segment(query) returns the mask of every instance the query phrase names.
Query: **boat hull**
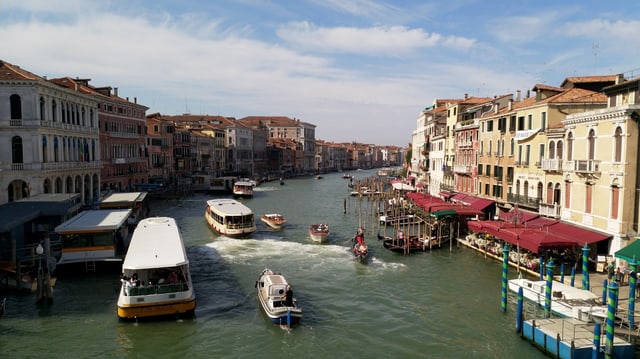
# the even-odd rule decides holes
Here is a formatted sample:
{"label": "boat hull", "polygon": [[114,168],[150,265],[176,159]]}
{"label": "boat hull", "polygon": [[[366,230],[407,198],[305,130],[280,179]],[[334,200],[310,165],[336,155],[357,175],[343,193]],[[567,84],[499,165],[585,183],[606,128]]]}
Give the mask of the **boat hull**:
{"label": "boat hull", "polygon": [[283,217],[279,216],[280,217],[273,217],[266,215],[262,215],[261,217],[261,221],[271,228],[275,230],[281,230],[285,224],[286,222]]}
{"label": "boat hull", "polygon": [[195,312],[196,304],[195,296],[192,296],[188,299],[177,301],[155,302],[140,305],[138,304],[118,304],[117,311],[118,318],[122,320],[130,320],[146,318],[174,316],[183,317],[193,317]]}
{"label": "boat hull", "polygon": [[311,240],[317,243],[323,243],[327,242],[329,234],[329,230],[328,226],[324,225],[319,225],[313,224],[315,225],[310,225],[308,230]]}
{"label": "boat hull", "polygon": [[262,310],[272,323],[282,325],[292,326],[299,323],[302,317],[302,310],[299,305],[297,299],[293,296],[291,306],[286,306],[283,296],[289,285],[283,276],[268,269],[264,269],[256,282],[257,298]]}

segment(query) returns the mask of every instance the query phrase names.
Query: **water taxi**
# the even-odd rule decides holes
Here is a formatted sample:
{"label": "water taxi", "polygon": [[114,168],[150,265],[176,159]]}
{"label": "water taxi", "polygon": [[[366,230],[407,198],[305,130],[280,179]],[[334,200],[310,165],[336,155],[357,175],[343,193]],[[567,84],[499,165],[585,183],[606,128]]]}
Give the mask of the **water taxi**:
{"label": "water taxi", "polygon": [[193,316],[196,305],[196,301],[189,268],[189,262],[182,237],[175,219],[168,217],[153,217],[142,220],[134,231],[128,251],[122,267],[121,287],[117,304],[117,316],[121,319],[140,319],[153,317],[174,316],[182,316],[189,317]]}
{"label": "water taxi", "polygon": [[285,217],[281,214],[276,213],[273,213],[269,214],[263,214],[261,217],[261,221],[273,229],[278,230],[282,229],[286,222],[286,221]]}
{"label": "water taxi", "polygon": [[234,183],[233,188],[233,194],[235,197],[244,198],[249,198],[253,197],[253,192],[254,186],[255,185],[250,182],[246,181],[239,181]]}
{"label": "water taxi", "polygon": [[253,211],[249,208],[236,200],[227,198],[213,199],[207,201],[205,213],[205,219],[209,227],[216,232],[223,235],[234,237],[239,237],[246,236],[256,231],[256,225]]}
{"label": "water taxi", "polygon": [[273,323],[283,325],[291,326],[299,322],[302,316],[302,310],[293,294],[291,287],[281,273],[276,273],[266,267],[261,273],[256,283],[257,295],[262,308],[265,313]]}
{"label": "water taxi", "polygon": [[320,243],[324,243],[326,242],[330,232],[329,230],[329,226],[327,224],[321,223],[323,224],[314,224],[310,225],[308,230],[311,238],[314,242]]}
{"label": "water taxi", "polygon": [[98,261],[122,261],[130,236],[128,221],[132,214],[132,209],[106,209],[102,210],[90,210],[84,211],[54,228],[59,237],[61,245],[60,256],[57,261],[58,265],[83,262],[92,266]]}

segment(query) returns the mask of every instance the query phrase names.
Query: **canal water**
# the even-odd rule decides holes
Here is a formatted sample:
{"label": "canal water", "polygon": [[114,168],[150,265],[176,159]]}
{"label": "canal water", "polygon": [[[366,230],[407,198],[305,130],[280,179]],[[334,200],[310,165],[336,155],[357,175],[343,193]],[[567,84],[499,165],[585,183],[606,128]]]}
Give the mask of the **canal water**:
{"label": "canal water", "polygon": [[[265,183],[256,188],[254,198],[241,200],[257,214],[275,212],[283,213],[288,221],[284,231],[272,231],[258,220],[258,231],[248,239],[232,239],[216,235],[206,227],[203,217],[205,201],[214,196],[199,194],[184,199],[151,202],[151,214],[175,217],[180,226],[186,243],[197,300],[196,318],[192,319],[133,323],[119,321],[115,315],[119,283],[119,271],[60,275],[54,290],[54,303],[49,306],[36,305],[34,295],[9,293],[7,300],[8,313],[0,321],[0,358],[70,357],[75,358],[103,357],[110,358],[271,358],[276,357],[299,358],[544,358],[543,354],[515,333],[515,298],[510,294],[507,313],[501,311],[501,263],[489,260],[467,248],[448,248],[405,256],[387,251],[371,232],[367,217],[371,205],[349,196],[348,181],[336,173],[326,175],[321,179],[311,178],[290,179],[282,186],[277,182]],[[301,324],[290,330],[271,323],[260,310],[254,290],[257,275],[266,267],[282,272],[291,284],[304,312]],[[359,223],[365,223],[372,258],[367,265],[356,262],[348,250]],[[313,244],[307,234],[308,224],[327,222],[332,230],[327,244]],[[355,171],[356,180],[373,175],[373,171]]]}

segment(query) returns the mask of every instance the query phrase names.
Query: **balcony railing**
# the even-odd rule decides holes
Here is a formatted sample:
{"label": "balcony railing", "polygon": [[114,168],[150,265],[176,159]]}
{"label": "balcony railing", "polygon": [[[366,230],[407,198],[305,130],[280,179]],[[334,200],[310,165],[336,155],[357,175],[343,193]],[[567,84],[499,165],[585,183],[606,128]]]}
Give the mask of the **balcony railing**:
{"label": "balcony railing", "polygon": [[575,160],[571,161],[565,161],[563,164],[563,171],[567,172],[571,172],[582,173],[587,174],[600,173],[600,160]]}
{"label": "balcony railing", "polygon": [[531,208],[538,208],[540,203],[541,199],[537,198],[533,198],[521,195],[514,194],[512,193],[508,193],[507,196],[507,200],[512,203],[522,205]]}
{"label": "balcony railing", "polygon": [[454,165],[454,172],[459,173],[467,174],[472,173],[473,169],[473,166],[465,165]]}
{"label": "balcony railing", "polygon": [[539,208],[539,214],[542,216],[554,218],[560,218],[561,206],[557,204],[550,204],[540,203]]}
{"label": "balcony railing", "polygon": [[541,169],[545,171],[561,171],[562,169],[562,161],[559,159],[542,159],[541,164]]}
{"label": "balcony railing", "polygon": [[91,169],[102,168],[102,162],[100,161],[87,162],[75,161],[69,162],[56,162],[34,163],[13,163],[4,165],[0,165],[0,170],[7,171],[30,171],[53,170],[85,169]]}

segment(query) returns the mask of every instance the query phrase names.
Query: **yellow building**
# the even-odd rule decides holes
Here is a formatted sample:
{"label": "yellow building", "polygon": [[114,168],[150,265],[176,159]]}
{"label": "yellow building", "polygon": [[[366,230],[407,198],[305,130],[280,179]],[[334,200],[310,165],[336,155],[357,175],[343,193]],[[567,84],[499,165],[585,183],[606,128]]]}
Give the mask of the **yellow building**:
{"label": "yellow building", "polygon": [[638,188],[640,147],[639,148],[640,104],[640,78],[629,82],[619,76],[615,84],[604,88],[607,104],[606,108],[568,115],[563,121],[565,128],[566,155],[563,164],[563,181],[564,189],[561,216],[563,220],[592,228],[611,235],[612,240],[607,253],[612,254],[626,245],[628,239],[638,237],[638,222],[640,203]]}

